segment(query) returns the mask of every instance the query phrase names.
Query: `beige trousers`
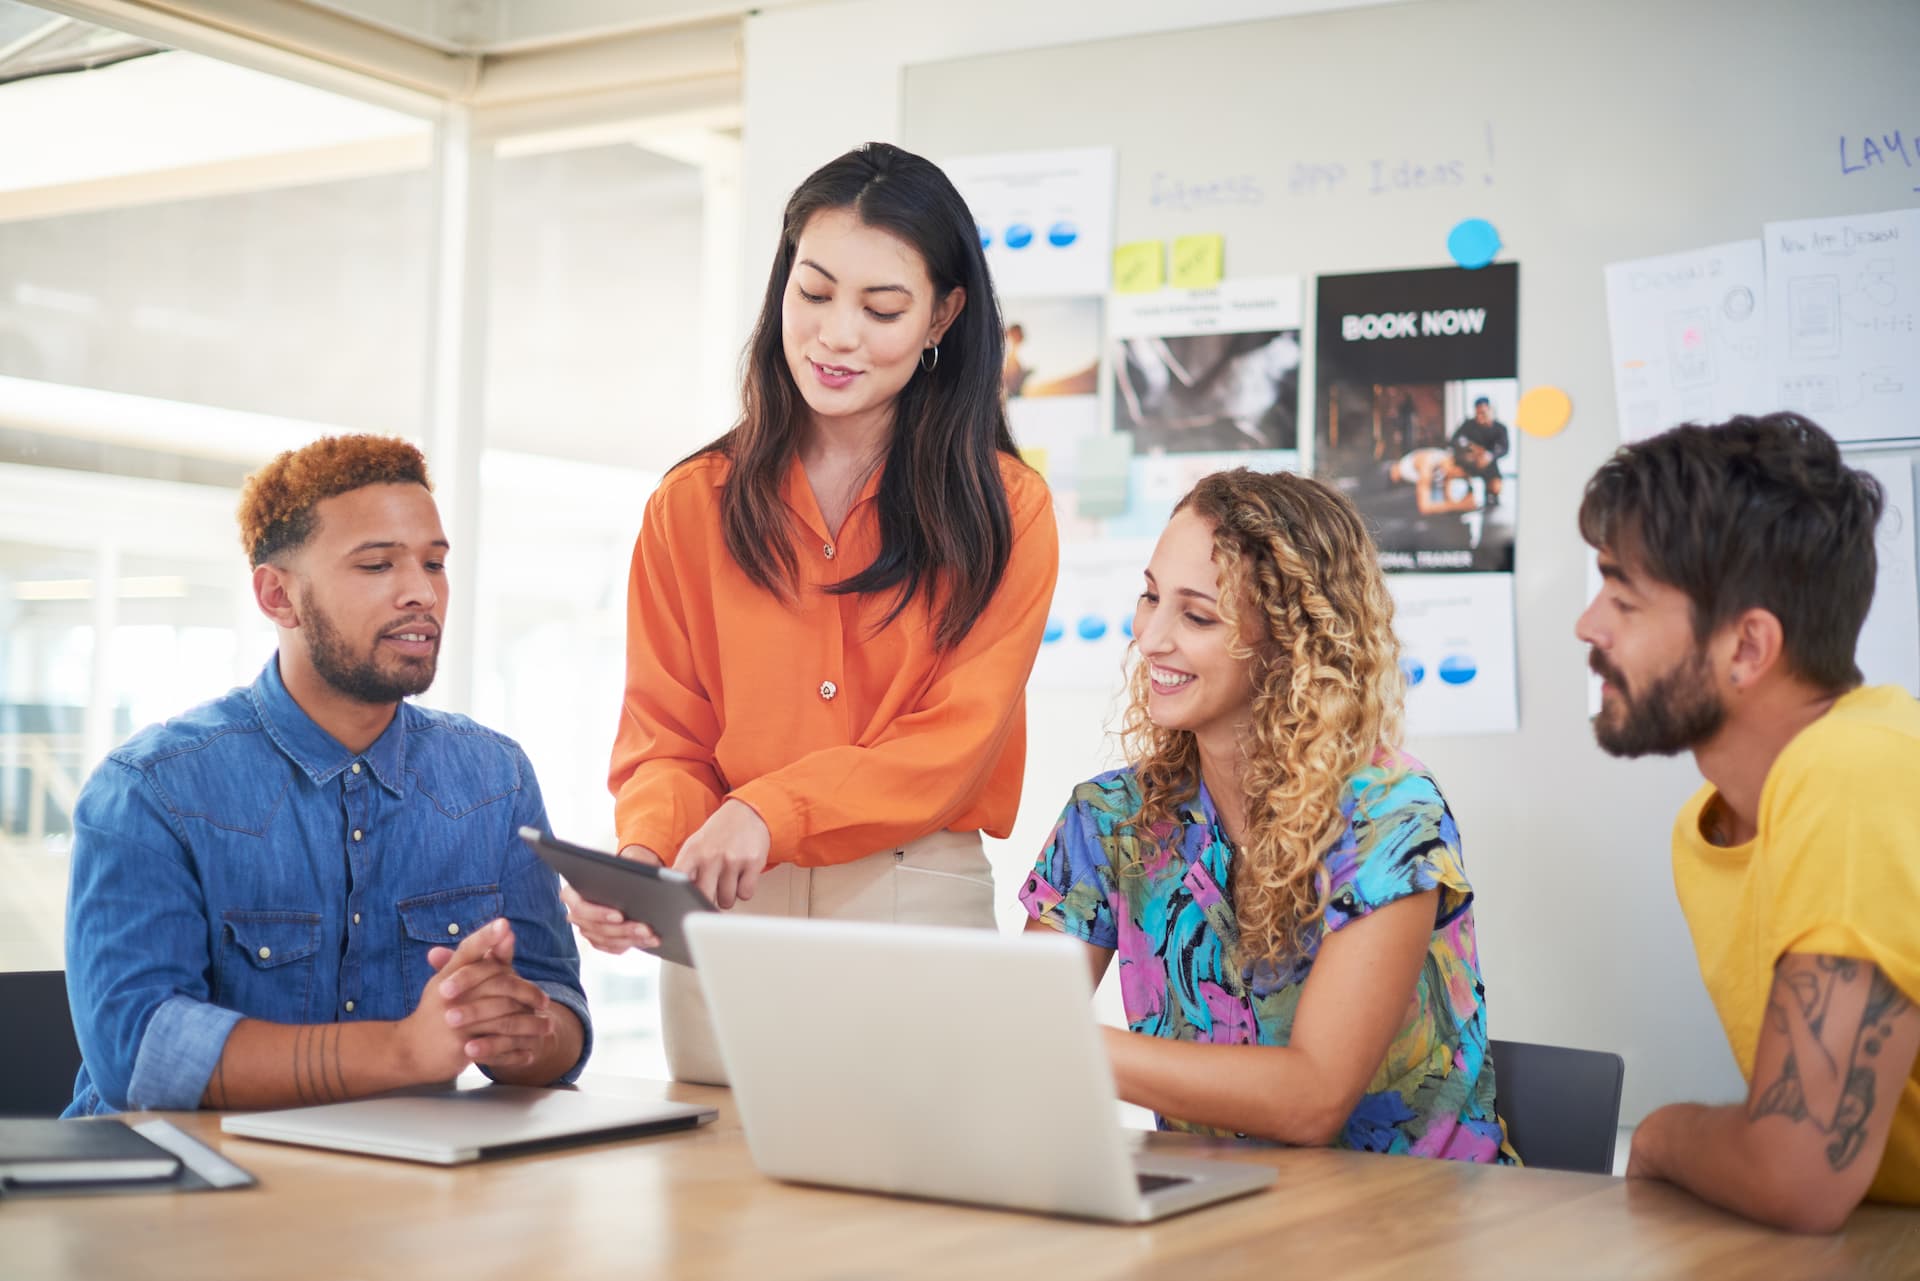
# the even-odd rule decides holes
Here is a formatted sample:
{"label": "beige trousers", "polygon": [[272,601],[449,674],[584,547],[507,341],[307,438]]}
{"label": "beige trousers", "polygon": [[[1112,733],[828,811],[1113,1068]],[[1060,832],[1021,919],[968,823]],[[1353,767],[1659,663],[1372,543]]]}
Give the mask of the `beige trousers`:
{"label": "beige trousers", "polygon": [[[737,913],[850,921],[995,928],[992,874],[978,832],[942,832],[844,864],[814,868],[780,864],[761,877],[753,897],[730,909]],[[703,994],[694,970],[675,964],[661,964],[660,992],[665,1051],[670,1074],[677,1082],[728,1085]]]}

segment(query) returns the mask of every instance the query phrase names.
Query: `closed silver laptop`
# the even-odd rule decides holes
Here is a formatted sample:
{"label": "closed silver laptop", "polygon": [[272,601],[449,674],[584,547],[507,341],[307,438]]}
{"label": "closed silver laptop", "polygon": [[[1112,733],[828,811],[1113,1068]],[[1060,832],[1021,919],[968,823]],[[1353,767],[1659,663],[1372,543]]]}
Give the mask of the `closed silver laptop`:
{"label": "closed silver laptop", "polygon": [[695,1127],[718,1115],[711,1107],[563,1089],[489,1085],[472,1088],[426,1088],[327,1105],[228,1115],[221,1121],[222,1132],[247,1137],[444,1165],[575,1143],[633,1137]]}
{"label": "closed silver laptop", "polygon": [[1007,938],[985,931],[714,914],[688,918],[689,940],[752,1155],[763,1173],[786,1180],[1120,1222],[1144,1222],[1265,1188],[1277,1174],[1264,1164],[1133,1154],[1119,1120],[1111,1073],[1094,1019],[1085,950],[1069,939],[1029,934]]}

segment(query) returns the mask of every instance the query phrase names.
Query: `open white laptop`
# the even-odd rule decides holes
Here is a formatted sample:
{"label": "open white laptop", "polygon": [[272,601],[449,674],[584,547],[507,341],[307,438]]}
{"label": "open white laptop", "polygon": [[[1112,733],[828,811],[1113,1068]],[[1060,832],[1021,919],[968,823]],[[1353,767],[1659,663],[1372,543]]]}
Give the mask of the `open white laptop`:
{"label": "open white laptop", "polygon": [[687,919],[689,940],[752,1155],[763,1173],[787,1180],[1121,1222],[1143,1222],[1265,1188],[1277,1177],[1267,1165],[1133,1153],[1121,1126],[1109,1067],[1090,1006],[1091,992],[1085,951],[1066,938],[929,927],[857,924],[714,913]]}
{"label": "open white laptop", "polygon": [[487,1085],[469,1088],[429,1087],[334,1104],[225,1116],[220,1124],[223,1132],[246,1137],[445,1165],[571,1144],[625,1138],[694,1127],[714,1119],[717,1111],[710,1107],[573,1090]]}

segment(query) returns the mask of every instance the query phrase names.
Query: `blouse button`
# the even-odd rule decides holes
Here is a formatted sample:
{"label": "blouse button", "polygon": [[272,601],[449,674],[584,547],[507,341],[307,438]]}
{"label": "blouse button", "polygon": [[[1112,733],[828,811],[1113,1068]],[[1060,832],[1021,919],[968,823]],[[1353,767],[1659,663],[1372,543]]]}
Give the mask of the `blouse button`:
{"label": "blouse button", "polygon": [[823,700],[831,700],[837,695],[837,686],[832,680],[822,681],[819,690],[820,695]]}
{"label": "blouse button", "polygon": [[824,557],[830,560],[834,558],[836,554],[836,550],[833,544],[828,543],[823,546],[823,553]]}
{"label": "blouse button", "polygon": [[460,926],[456,923],[450,923],[447,928],[448,935],[458,935],[460,932]]}
{"label": "blouse button", "polygon": [[263,960],[271,958],[271,948],[263,946],[258,949],[258,957]]}
{"label": "blouse button", "polygon": [[344,1010],[349,1013],[353,1012],[355,1008],[355,1002],[350,999],[344,1002]]}

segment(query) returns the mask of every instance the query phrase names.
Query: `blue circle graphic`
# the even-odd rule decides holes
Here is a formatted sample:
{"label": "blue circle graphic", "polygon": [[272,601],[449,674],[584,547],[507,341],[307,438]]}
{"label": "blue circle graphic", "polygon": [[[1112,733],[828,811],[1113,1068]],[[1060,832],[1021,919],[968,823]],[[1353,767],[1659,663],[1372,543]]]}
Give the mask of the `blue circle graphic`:
{"label": "blue circle graphic", "polygon": [[1120,628],[1122,635],[1130,641],[1134,638],[1134,630],[1132,617],[1122,619]]}
{"label": "blue circle graphic", "polygon": [[1057,642],[1065,635],[1065,625],[1057,618],[1049,617],[1044,628],[1042,642],[1046,643]]}
{"label": "blue circle graphic", "polygon": [[1048,241],[1053,247],[1062,248],[1070,246],[1078,239],[1078,228],[1070,221],[1061,221],[1053,224],[1048,231]]}
{"label": "blue circle graphic", "polygon": [[1083,639],[1089,641],[1097,641],[1107,633],[1108,626],[1105,620],[1096,615],[1084,615],[1076,623],[1076,632]]}
{"label": "blue circle graphic", "polygon": [[1474,680],[1478,673],[1477,665],[1470,655],[1456,654],[1443,658],[1438,667],[1438,675],[1443,682],[1454,686],[1464,685]]}
{"label": "blue circle graphic", "polygon": [[993,239],[991,231],[984,225],[976,224],[976,230],[982,250],[989,248]]}
{"label": "blue circle graphic", "polygon": [[1453,259],[1463,268],[1477,270],[1490,264],[1502,246],[1498,231],[1489,221],[1477,218],[1468,218],[1456,224],[1448,235],[1447,248]]}
{"label": "blue circle graphic", "polygon": [[1006,247],[1013,250],[1025,249],[1031,242],[1035,233],[1031,227],[1023,223],[1014,223],[1007,227],[1003,237]]}
{"label": "blue circle graphic", "polygon": [[1425,666],[1417,659],[1407,658],[1402,660],[1401,667],[1408,687],[1418,686],[1424,679],[1426,674]]}

